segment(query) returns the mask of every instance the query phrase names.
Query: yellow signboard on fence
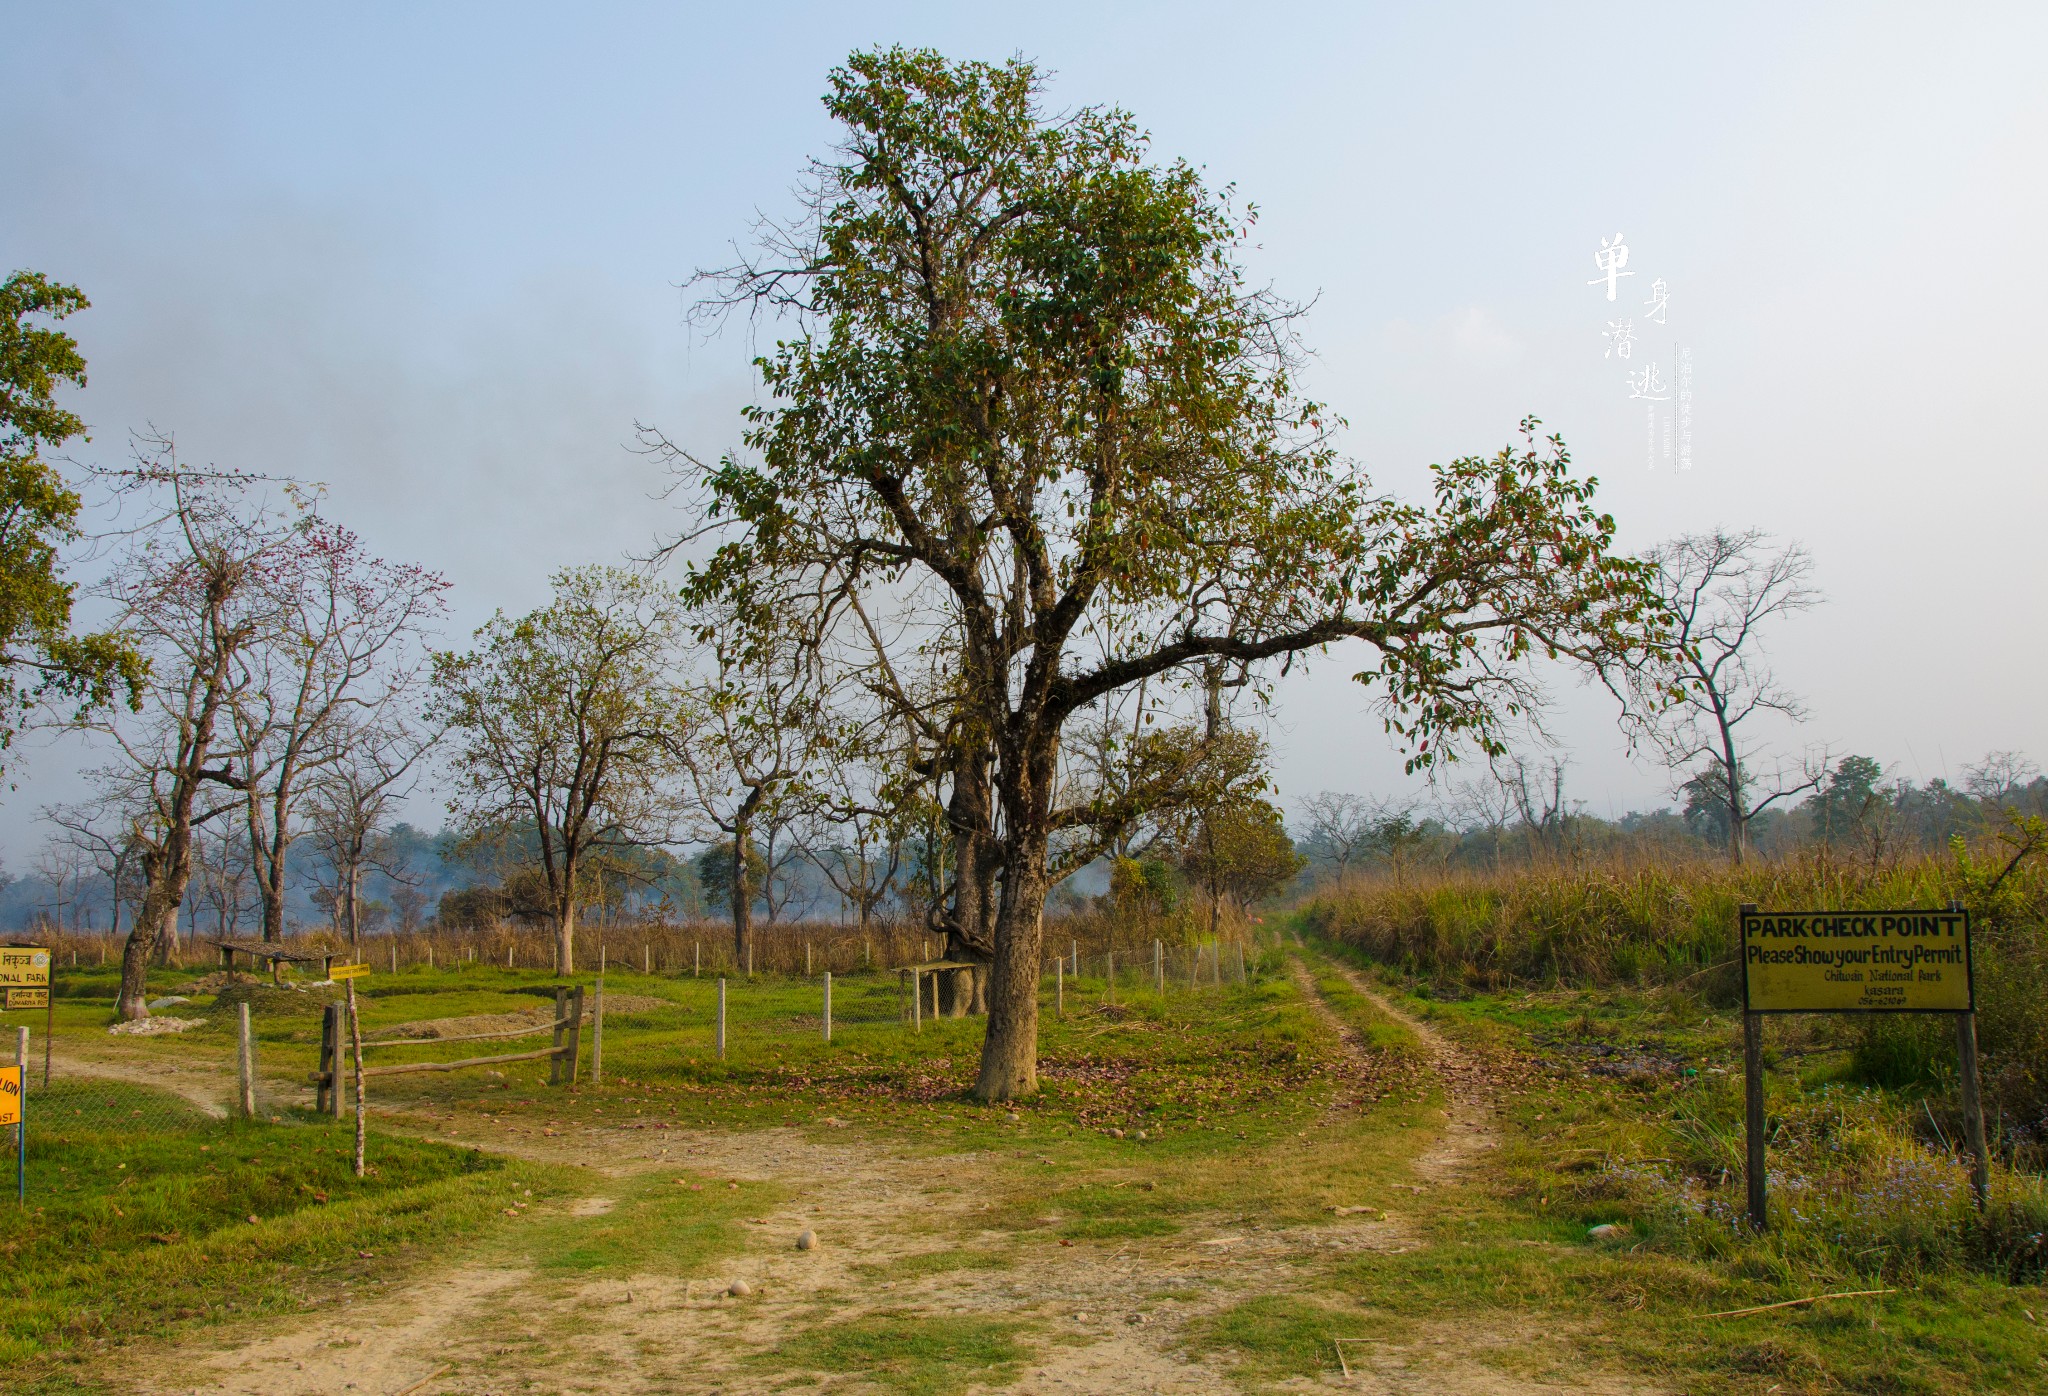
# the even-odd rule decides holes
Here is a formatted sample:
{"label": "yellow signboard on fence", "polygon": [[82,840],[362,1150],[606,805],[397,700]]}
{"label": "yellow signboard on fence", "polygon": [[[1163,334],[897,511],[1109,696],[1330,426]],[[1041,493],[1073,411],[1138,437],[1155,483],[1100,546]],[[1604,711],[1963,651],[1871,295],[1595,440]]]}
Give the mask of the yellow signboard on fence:
{"label": "yellow signboard on fence", "polygon": [[32,1008],[47,1008],[49,1004],[49,990],[45,988],[17,988],[11,987],[4,990],[4,1007],[8,1010]]}
{"label": "yellow signboard on fence", "polygon": [[1740,917],[1746,1010],[1752,1012],[1972,1012],[1974,1005],[1968,914],[1960,909],[1851,912],[1743,912]]}
{"label": "yellow signboard on fence", "polygon": [[0,947],[0,986],[13,987],[47,987],[50,982],[51,952],[44,947]]}
{"label": "yellow signboard on fence", "polygon": [[22,1119],[22,1066],[0,1067],[0,1126],[18,1124]]}
{"label": "yellow signboard on fence", "polygon": [[328,973],[331,980],[342,980],[368,976],[371,971],[369,965],[365,963],[333,965]]}

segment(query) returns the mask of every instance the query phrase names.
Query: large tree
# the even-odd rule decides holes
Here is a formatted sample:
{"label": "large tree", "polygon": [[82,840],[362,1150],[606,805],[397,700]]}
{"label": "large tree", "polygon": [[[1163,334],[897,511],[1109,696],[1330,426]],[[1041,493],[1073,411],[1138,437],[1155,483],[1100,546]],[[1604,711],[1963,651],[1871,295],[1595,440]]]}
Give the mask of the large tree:
{"label": "large tree", "polygon": [[519,619],[499,614],[476,632],[473,651],[435,655],[435,717],[446,729],[456,787],[450,810],[478,830],[513,828],[531,832],[556,934],[555,972],[573,974],[577,908],[587,891],[588,860],[604,850],[666,840],[674,812],[662,782],[676,746],[680,704],[676,671],[686,634],[676,598],[633,571],[592,566],[556,574],[552,603]]}
{"label": "large tree", "polygon": [[782,617],[801,613],[829,663],[867,676],[861,692],[887,691],[882,676],[941,652],[943,681],[923,690],[955,853],[950,915],[986,944],[992,972],[978,1095],[995,1100],[1034,1092],[1041,919],[1061,835],[1100,817],[1087,801],[1063,803],[1060,770],[1066,724],[1080,711],[1149,679],[1215,688],[1217,675],[1356,640],[1388,729],[1425,765],[1462,737],[1497,746],[1499,723],[1539,697],[1524,660],[1542,652],[1601,663],[1624,651],[1654,608],[1638,564],[1611,553],[1611,526],[1555,439],[1434,467],[1434,499],[1420,506],[1381,497],[1332,444],[1333,417],[1295,392],[1293,311],[1247,283],[1238,256],[1252,219],[1184,163],[1152,164],[1133,119],[1111,108],[1046,115],[1033,65],[953,62],[928,51],[859,52],[832,75],[825,105],[845,134],[834,155],[814,164],[804,215],[767,235],[761,253],[715,276],[711,308],[749,307],[784,316],[790,333],[760,365],[771,400],[749,410],[748,450],[702,470],[708,522],[728,532],[688,585]]}
{"label": "large tree", "polygon": [[149,661],[141,711],[94,720],[110,739],[111,759],[97,774],[103,798],[131,812],[126,842],[134,847],[144,883],[141,901],[124,948],[118,1010],[124,1018],[145,1018],[147,966],[173,938],[191,877],[196,833],[242,808],[245,778],[231,715],[259,673],[255,656],[281,633],[274,579],[299,565],[304,535],[299,520],[277,516],[254,497],[252,480],[184,469],[165,442],[125,477],[124,488],[150,512],[106,584],[107,599],[116,606],[122,629]]}
{"label": "large tree", "polygon": [[84,294],[38,273],[17,271],[0,284],[0,751],[6,750],[28,707],[41,698],[62,698],[86,709],[104,706],[120,695],[138,709],[145,665],[133,646],[115,632],[76,635],[70,630],[75,587],[63,577],[62,548],[79,537],[80,497],[41,454],[84,434],[85,423],[55,400],[58,386],[85,384],[85,361],[71,335],[37,320],[57,321],[89,306]]}

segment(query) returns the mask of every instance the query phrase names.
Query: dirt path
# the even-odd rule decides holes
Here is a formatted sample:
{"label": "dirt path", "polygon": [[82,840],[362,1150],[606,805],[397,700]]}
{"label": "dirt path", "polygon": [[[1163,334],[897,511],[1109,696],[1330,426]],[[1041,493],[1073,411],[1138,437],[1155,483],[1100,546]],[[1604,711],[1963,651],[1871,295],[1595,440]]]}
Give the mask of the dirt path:
{"label": "dirt path", "polygon": [[[799,1130],[631,1132],[608,1126],[511,1137],[449,1114],[428,1114],[429,1135],[590,1170],[587,1195],[544,1209],[593,1228],[630,1222],[637,1189],[675,1172],[778,1183],[789,1200],[747,1221],[748,1245],[693,1278],[662,1274],[544,1272],[528,1261],[459,1260],[392,1290],[291,1320],[214,1331],[136,1363],[120,1384],[136,1393],[289,1396],[352,1392],[420,1396],[508,1396],[512,1393],[734,1393],[779,1390],[795,1381],[826,1391],[874,1391],[856,1371],[804,1373],[802,1359],[772,1352],[829,1324],[989,1320],[1028,1325],[1022,1370],[964,1390],[1029,1393],[1242,1393],[1228,1355],[1191,1351],[1195,1324],[1243,1301],[1293,1289],[1300,1269],[1341,1249],[1405,1250],[1419,1242],[1402,1224],[1346,1216],[1313,1228],[1262,1227],[1245,1217],[1184,1216],[1181,1234],[1130,1241],[1061,1243],[1050,1229],[1020,1233],[988,1225],[1000,1171],[1022,1159],[985,1153],[915,1158],[826,1125]],[[1509,1376],[1481,1359],[1532,1336],[1457,1327],[1347,1350],[1354,1377],[1297,1378],[1255,1389],[1496,1396],[1577,1396],[1639,1389],[1605,1380],[1587,1388],[1534,1383]],[[1449,1126],[1425,1155],[1429,1174],[1448,1182],[1493,1142],[1483,1120],[1493,1095],[1483,1069],[1356,980],[1358,989],[1417,1032],[1452,1096]],[[1364,1064],[1367,1048],[1330,1014],[1354,1067]],[[795,1248],[803,1229],[816,1232],[816,1249]],[[1039,1221],[1056,1226],[1056,1195]],[[1310,980],[1303,992],[1328,1013]],[[734,1280],[753,1292],[733,1298]]]}
{"label": "dirt path", "polygon": [[1440,1138],[1417,1160],[1416,1171],[1425,1182],[1455,1182],[1468,1175],[1483,1154],[1500,1146],[1492,1123],[1503,1086],[1487,1061],[1456,1046],[1424,1021],[1396,1006],[1356,971],[1331,960],[1330,967],[1383,1014],[1413,1032],[1449,1100],[1446,1126]]}
{"label": "dirt path", "polygon": [[69,1046],[52,1052],[52,1081],[100,1078],[144,1086],[180,1095],[207,1116],[216,1119],[226,1118],[234,1087],[233,1066],[223,1069],[215,1064],[181,1059],[165,1054],[158,1060],[142,1060],[131,1054],[79,1056]]}

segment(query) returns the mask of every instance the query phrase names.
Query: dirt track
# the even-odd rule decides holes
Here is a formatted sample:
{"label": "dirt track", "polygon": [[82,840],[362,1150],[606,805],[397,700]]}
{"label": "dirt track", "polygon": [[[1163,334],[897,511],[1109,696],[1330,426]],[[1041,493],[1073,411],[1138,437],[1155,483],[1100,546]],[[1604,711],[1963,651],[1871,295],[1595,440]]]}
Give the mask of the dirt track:
{"label": "dirt track", "polygon": [[[791,1201],[749,1222],[750,1246],[696,1280],[649,1275],[562,1278],[500,1263],[461,1260],[391,1292],[271,1327],[216,1330],[138,1364],[122,1381],[135,1392],[300,1396],[347,1391],[442,1396],[539,1391],[600,1393],[747,1392],[780,1389],[797,1373],[754,1356],[817,1324],[884,1314],[1025,1320],[1031,1360],[1001,1389],[1019,1392],[1239,1392],[1225,1354],[1204,1358],[1187,1351],[1189,1322],[1288,1285],[1296,1264],[1343,1250],[1398,1250],[1421,1244],[1397,1218],[1341,1217],[1325,1227],[1261,1228],[1238,1219],[1188,1217],[1180,1235],[1122,1242],[1059,1242],[988,1228],[980,1218],[998,1160],[990,1154],[912,1159],[838,1131],[666,1132],[661,1141],[605,1127],[554,1137],[434,1134],[589,1170],[589,1194],[556,1209],[600,1226],[642,1179],[676,1170],[779,1182]],[[1639,1390],[1604,1380],[1594,1387],[1551,1386],[1510,1377],[1474,1356],[1483,1347],[1519,1341],[1519,1334],[1476,1335],[1462,1326],[1346,1349],[1354,1377],[1301,1378],[1257,1389],[1294,1390],[1329,1384],[1371,1393],[1466,1393],[1472,1396]],[[1415,1187],[1451,1182],[1491,1146],[1492,1087],[1483,1067],[1356,981],[1356,987],[1417,1032],[1452,1101],[1446,1129],[1422,1154]],[[962,1269],[891,1280],[876,1269],[909,1254],[958,1249],[999,1252],[1004,1268]],[[824,1390],[876,1389],[855,1374],[813,1374]],[[821,1239],[817,1250],[799,1251],[793,1242],[808,1227]],[[744,1279],[754,1293],[735,1299],[724,1291]]]}

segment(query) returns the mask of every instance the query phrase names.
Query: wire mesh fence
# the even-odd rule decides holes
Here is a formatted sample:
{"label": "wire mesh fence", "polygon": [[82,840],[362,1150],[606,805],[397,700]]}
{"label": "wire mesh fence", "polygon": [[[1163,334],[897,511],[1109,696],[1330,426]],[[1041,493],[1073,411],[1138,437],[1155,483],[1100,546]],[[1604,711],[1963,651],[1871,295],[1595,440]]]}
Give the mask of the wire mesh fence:
{"label": "wire mesh fence", "polygon": [[[965,976],[987,972],[944,961],[938,937],[784,934],[748,975],[744,960],[703,954],[703,941],[672,930],[665,938],[601,941],[585,973],[562,979],[514,944],[510,967],[456,943],[394,941],[367,977],[355,980],[370,1111],[510,1082],[532,1089],[591,1084],[610,1072],[644,1079],[722,1062],[728,1070],[777,1058],[797,1044],[885,1047],[894,1056],[955,1053],[978,1030]],[[238,1121],[315,1125],[353,1112],[351,1037],[333,1026],[344,986],[292,976],[169,964],[152,970],[151,1016],[135,1024],[115,1021],[119,963],[84,944],[56,949],[49,1006],[0,1012],[0,1061],[12,1060],[29,1028],[23,1065],[32,1162],[39,1137],[69,1144],[234,1128]],[[1127,935],[1088,942],[1050,927],[1044,949],[1040,1010],[1053,1019],[1136,1005],[1147,996],[1209,995],[1249,981],[1261,973],[1259,949],[1235,938],[1176,943]],[[340,1099],[317,1085],[343,1066]],[[563,995],[577,986],[588,990],[566,1019]]]}

